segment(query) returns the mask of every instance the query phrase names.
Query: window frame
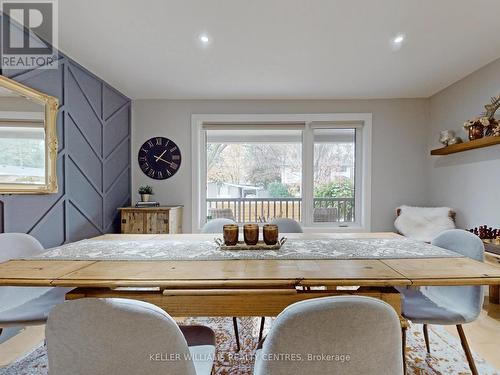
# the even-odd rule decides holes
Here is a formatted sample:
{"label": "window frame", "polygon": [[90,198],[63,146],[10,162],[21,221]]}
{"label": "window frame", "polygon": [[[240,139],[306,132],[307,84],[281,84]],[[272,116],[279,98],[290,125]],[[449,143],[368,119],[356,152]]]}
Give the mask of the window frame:
{"label": "window frame", "polygon": [[[240,125],[245,126],[268,124],[276,125],[299,124],[303,125],[302,146],[302,224],[306,232],[320,232],[326,230],[336,232],[369,232],[371,228],[371,160],[372,138],[372,113],[327,113],[323,114],[195,114],[191,115],[192,171],[192,232],[200,232],[205,219],[206,205],[206,131],[202,128],[206,124],[215,124],[236,126]],[[355,223],[313,223],[313,162],[314,142],[313,129],[340,128],[356,128],[355,217]]]}

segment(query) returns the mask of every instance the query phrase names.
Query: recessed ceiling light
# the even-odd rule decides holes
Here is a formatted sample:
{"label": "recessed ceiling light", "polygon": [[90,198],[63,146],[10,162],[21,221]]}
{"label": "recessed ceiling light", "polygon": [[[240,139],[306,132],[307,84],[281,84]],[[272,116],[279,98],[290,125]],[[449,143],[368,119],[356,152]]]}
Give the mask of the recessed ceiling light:
{"label": "recessed ceiling light", "polygon": [[392,40],[392,42],[393,46],[398,47],[400,47],[403,43],[405,40],[405,35],[401,33],[398,33]]}
{"label": "recessed ceiling light", "polygon": [[406,38],[405,34],[401,33],[399,33],[391,39],[391,44],[393,49],[396,50],[400,49],[404,42]]}
{"label": "recessed ceiling light", "polygon": [[[404,41],[404,35],[399,35],[394,38],[394,43],[400,44],[401,43]],[[207,39],[208,41],[208,38]]]}
{"label": "recessed ceiling light", "polygon": [[212,39],[209,34],[205,33],[200,33],[198,36],[198,40],[202,46],[207,46],[211,44],[212,43]]}

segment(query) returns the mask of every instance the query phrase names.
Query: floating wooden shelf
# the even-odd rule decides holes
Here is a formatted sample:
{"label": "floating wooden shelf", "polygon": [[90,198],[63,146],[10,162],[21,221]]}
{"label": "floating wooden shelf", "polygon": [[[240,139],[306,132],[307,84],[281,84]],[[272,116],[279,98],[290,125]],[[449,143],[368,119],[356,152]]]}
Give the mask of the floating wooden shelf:
{"label": "floating wooden shelf", "polygon": [[475,140],[449,146],[437,149],[431,150],[431,155],[446,155],[465,151],[475,149],[482,148],[498,144],[500,144],[500,137],[491,136]]}

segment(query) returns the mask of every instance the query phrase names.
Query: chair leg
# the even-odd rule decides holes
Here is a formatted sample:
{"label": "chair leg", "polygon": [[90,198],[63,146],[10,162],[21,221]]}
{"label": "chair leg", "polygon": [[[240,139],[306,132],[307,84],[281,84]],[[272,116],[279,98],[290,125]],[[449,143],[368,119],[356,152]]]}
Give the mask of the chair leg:
{"label": "chair leg", "polygon": [[427,324],[424,324],[423,326],[423,330],[424,336],[427,352],[429,355],[430,353],[430,343],[428,333],[428,328]]}
{"label": "chair leg", "polygon": [[259,333],[259,337],[258,341],[260,342],[262,340],[264,327],[265,323],[265,317],[261,317],[260,328]]}
{"label": "chair leg", "polygon": [[463,348],[469,364],[469,366],[473,375],[478,375],[478,372],[473,358],[472,353],[468,344],[465,333],[463,329],[462,325],[456,325],[458,333],[460,337],[462,346]]}
{"label": "chair leg", "polygon": [[239,335],[237,319],[236,317],[233,317],[233,324],[235,337],[237,348],[238,353],[240,350],[240,344]]}
{"label": "chair leg", "polygon": [[402,327],[402,347],[403,365],[403,374],[406,374],[406,350],[407,332],[407,327]]}

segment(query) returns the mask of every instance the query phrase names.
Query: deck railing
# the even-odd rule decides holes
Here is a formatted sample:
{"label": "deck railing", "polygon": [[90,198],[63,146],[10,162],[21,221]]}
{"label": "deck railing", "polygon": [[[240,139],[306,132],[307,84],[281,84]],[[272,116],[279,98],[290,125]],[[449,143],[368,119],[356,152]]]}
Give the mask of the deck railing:
{"label": "deck railing", "polygon": [[[300,221],[302,216],[302,198],[207,198],[207,213],[210,218],[224,217],[231,218],[240,223],[268,221],[275,217],[285,217]],[[313,222],[350,222],[354,221],[354,198],[314,198],[313,207]]]}

